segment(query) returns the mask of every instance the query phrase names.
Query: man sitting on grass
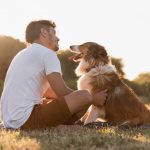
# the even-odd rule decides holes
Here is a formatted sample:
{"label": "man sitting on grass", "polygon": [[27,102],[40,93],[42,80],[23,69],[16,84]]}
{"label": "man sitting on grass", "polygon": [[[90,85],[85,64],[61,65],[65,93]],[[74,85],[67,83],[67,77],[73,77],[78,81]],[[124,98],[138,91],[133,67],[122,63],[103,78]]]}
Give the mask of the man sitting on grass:
{"label": "man sitting on grass", "polygon": [[106,90],[91,95],[87,90],[83,90],[75,91],[67,87],[62,77],[61,67],[60,62],[56,54],[59,49],[58,43],[59,39],[56,35],[55,27],[55,23],[47,20],[41,20],[37,21],[33,21],[29,23],[26,29],[26,41],[31,44],[26,48],[21,51],[15,56],[10,65],[6,76],[3,90],[1,98],[1,115],[3,123],[6,128],[19,129],[38,129],[47,127],[56,126],[60,124],[71,124],[80,118],[91,104],[98,106],[104,104],[107,96]]}

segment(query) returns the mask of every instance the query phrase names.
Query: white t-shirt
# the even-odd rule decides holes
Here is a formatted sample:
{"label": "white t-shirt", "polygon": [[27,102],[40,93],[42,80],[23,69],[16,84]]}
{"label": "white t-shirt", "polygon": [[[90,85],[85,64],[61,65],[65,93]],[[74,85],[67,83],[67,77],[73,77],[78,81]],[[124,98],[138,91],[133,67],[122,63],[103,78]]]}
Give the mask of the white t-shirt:
{"label": "white t-shirt", "polygon": [[9,67],[4,84],[4,87],[1,98],[1,116],[5,127],[9,128],[13,128],[15,129],[21,127],[26,121],[29,117],[35,104],[39,104],[41,102],[43,94],[48,88],[50,86],[46,76],[47,75],[53,72],[57,72],[61,73],[61,69],[60,62],[55,52],[39,44],[35,43],[18,53],[14,58]]}

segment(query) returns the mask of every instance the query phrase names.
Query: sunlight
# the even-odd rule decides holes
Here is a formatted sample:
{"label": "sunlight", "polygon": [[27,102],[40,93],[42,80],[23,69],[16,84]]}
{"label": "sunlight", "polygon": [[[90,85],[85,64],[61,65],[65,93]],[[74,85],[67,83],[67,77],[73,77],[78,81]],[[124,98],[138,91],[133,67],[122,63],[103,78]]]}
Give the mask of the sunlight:
{"label": "sunlight", "polygon": [[149,4],[148,0],[139,1],[133,0],[134,1],[126,0],[123,1],[115,0],[113,2],[95,0],[96,1],[89,0],[77,1],[63,0],[62,1],[56,0],[55,1],[49,0],[39,1],[35,0],[31,1],[27,0],[19,1],[21,0],[8,1],[10,0],[1,1],[0,10],[0,16],[1,22],[0,35],[9,35],[24,41],[25,34],[25,29],[28,23],[33,20],[42,19],[51,19],[55,21],[57,25],[57,29],[59,33],[60,43],[60,49],[67,49],[69,45],[76,44],[80,44],[87,41],[94,41],[107,47],[108,51],[111,56],[116,57],[122,58],[124,65],[124,70],[126,74],[128,79],[134,79],[139,73],[144,72],[150,72],[150,60],[149,62],[150,50],[149,40],[150,38],[150,15]]}

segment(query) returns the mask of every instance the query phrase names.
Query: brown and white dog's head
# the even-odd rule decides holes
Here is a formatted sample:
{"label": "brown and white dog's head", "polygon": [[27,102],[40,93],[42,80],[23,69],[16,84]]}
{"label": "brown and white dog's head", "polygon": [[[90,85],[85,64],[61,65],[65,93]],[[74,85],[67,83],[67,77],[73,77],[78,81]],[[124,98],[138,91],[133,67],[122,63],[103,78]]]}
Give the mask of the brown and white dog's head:
{"label": "brown and white dog's head", "polygon": [[109,63],[109,58],[107,53],[104,47],[94,42],[88,42],[84,43],[80,45],[74,45],[70,46],[71,51],[76,52],[74,53],[78,53],[76,55],[71,58],[75,61],[79,61],[80,62],[79,65],[76,70],[76,74],[79,76],[82,75],[87,72],[91,69],[96,67],[97,66],[101,65],[105,65]]}

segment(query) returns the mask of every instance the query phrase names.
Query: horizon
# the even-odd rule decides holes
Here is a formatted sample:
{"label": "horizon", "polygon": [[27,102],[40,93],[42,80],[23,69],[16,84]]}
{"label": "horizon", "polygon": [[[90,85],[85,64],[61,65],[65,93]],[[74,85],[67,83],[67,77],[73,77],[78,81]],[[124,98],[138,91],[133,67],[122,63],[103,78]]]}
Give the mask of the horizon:
{"label": "horizon", "polygon": [[121,0],[123,1],[115,0],[111,1],[105,0],[78,0],[74,1],[66,0],[58,1],[60,0],[51,1],[53,0],[45,0],[41,1],[35,0],[30,1],[28,0],[21,1],[17,0],[11,1],[6,0],[1,2],[0,9],[1,26],[0,31],[0,35],[12,36],[12,37],[24,42],[25,29],[28,23],[33,20],[46,19],[53,20],[56,24],[56,29],[58,32],[58,36],[60,39],[59,46],[60,44],[60,49],[68,49],[69,45],[76,44],[80,44],[89,41],[97,42],[98,43],[106,48],[110,56],[117,58],[121,58],[124,65],[123,69],[125,73],[127,78],[131,80],[137,77],[141,73],[150,72],[150,62],[149,58],[150,54],[150,46],[149,42],[150,36],[150,19],[149,0]]}

